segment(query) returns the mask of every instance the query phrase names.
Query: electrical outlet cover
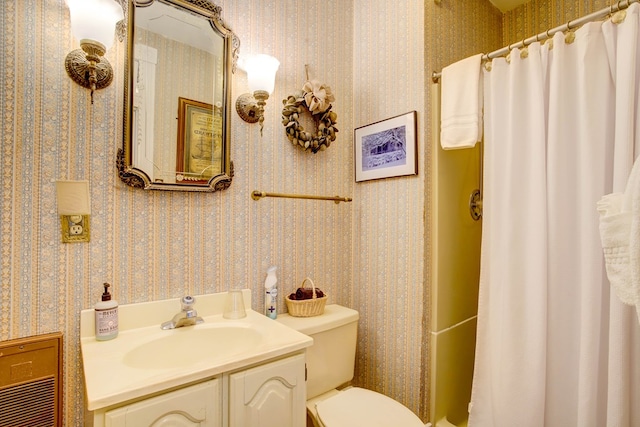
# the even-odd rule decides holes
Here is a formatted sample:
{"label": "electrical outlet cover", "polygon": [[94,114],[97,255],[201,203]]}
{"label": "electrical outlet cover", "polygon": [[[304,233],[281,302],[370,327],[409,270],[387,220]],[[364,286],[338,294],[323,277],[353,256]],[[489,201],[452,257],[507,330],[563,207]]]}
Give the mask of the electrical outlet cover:
{"label": "electrical outlet cover", "polygon": [[82,216],[76,215],[70,216],[62,215],[60,217],[61,225],[62,243],[90,242],[89,215],[83,215]]}

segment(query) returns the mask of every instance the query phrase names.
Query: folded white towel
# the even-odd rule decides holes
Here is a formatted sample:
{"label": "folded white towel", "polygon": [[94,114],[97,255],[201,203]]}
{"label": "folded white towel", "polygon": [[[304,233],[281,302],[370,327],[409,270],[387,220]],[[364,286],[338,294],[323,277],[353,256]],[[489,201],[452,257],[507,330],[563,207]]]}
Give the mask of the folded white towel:
{"label": "folded white towel", "polygon": [[640,322],[640,160],[636,160],[629,177],[624,193],[614,193],[603,196],[597,204],[597,208],[600,215],[600,233],[605,261],[606,272],[613,290],[623,303],[635,306]]}
{"label": "folded white towel", "polygon": [[482,137],[482,111],[481,60],[482,54],[478,54],[443,68],[441,76],[442,91],[441,102],[441,145],[444,150],[451,149],[473,148]]}

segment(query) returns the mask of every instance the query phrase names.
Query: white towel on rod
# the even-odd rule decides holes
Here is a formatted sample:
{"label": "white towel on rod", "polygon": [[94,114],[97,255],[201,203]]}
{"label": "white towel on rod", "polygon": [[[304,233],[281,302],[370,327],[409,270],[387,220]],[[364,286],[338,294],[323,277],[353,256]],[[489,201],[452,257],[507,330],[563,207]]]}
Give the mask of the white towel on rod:
{"label": "white towel on rod", "polygon": [[482,96],[481,62],[482,54],[477,54],[443,68],[441,75],[442,90],[441,95],[441,145],[443,149],[454,149],[473,148],[477,142],[482,139],[482,105],[483,101]]}
{"label": "white towel on rod", "polygon": [[603,196],[597,204],[597,208],[600,215],[600,232],[605,261],[606,272],[613,290],[618,297],[623,303],[635,306],[640,323],[640,160],[636,160],[627,182],[625,193],[613,193]]}

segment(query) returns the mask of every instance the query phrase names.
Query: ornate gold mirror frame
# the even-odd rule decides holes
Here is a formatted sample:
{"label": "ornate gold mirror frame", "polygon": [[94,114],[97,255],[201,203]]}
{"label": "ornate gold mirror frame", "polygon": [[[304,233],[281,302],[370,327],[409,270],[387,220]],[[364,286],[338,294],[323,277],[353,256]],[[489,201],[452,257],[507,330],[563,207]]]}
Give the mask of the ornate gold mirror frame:
{"label": "ornate gold mirror frame", "polygon": [[123,145],[118,151],[117,166],[120,179],[129,186],[145,189],[184,191],[218,191],[230,187],[234,172],[230,158],[231,126],[231,86],[239,51],[239,40],[221,19],[221,8],[208,0],[124,0],[127,8],[128,53],[125,70]]}

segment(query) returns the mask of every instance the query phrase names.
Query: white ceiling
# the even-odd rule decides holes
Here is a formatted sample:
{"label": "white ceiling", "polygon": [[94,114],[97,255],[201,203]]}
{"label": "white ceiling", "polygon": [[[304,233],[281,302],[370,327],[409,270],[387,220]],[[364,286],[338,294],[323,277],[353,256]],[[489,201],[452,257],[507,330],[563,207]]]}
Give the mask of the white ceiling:
{"label": "white ceiling", "polygon": [[523,4],[528,2],[530,0],[490,0],[490,2],[496,6],[500,11],[504,13],[505,12],[513,9]]}

